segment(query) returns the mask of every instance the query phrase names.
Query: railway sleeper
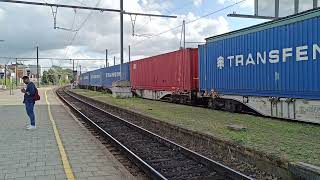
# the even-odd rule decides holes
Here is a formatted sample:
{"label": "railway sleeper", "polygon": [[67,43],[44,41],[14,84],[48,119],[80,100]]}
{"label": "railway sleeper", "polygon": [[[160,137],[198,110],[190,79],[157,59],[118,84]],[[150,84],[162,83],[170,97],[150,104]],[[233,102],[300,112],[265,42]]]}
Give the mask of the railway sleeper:
{"label": "railway sleeper", "polygon": [[143,149],[144,147],[144,149],[153,150],[150,152],[151,151],[147,152],[146,151],[142,152],[146,155],[143,156],[148,156],[152,158],[158,156],[168,157],[172,157],[174,155],[178,155],[178,153],[171,151],[166,148],[162,147],[159,144],[159,148],[158,148],[154,146],[153,147],[155,148],[150,148],[145,146],[147,145],[143,145],[143,146],[132,148],[138,151],[139,150]]}
{"label": "railway sleeper", "polygon": [[154,154],[150,153],[144,153],[145,155],[143,156],[147,156],[149,160],[153,160],[161,158],[170,158],[172,160],[174,159],[171,157],[178,155],[175,153],[173,153],[169,151],[164,151],[164,153],[162,153],[159,151],[155,152]]}
{"label": "railway sleeper", "polygon": [[[163,174],[170,179],[179,179],[183,177],[190,178],[194,178],[189,174],[191,173],[201,177],[214,177],[210,175],[217,173],[216,172],[209,170],[207,166],[198,162],[198,161],[193,159],[193,157],[189,157],[183,152],[181,152],[179,148],[175,149],[158,142],[151,136],[145,136],[147,140],[152,140],[147,142],[149,144],[139,143],[137,147],[137,143],[133,143],[132,152],[136,153],[138,156],[147,161],[153,159],[163,159],[170,158],[172,161],[156,163],[160,166],[155,168],[160,170],[161,174]],[[107,129],[108,125],[114,123],[118,125],[122,125],[122,128],[110,131],[106,131],[110,134],[115,136],[113,137],[125,145],[128,145],[127,138],[133,135],[129,133],[133,133],[136,131],[129,130],[131,129],[118,121],[110,118],[110,120],[107,119],[103,129]],[[95,112],[94,108],[83,108],[84,107],[82,103],[77,103],[79,108],[80,106],[85,111],[84,114],[88,114],[94,119],[98,117],[105,117],[106,114],[99,113],[99,115]],[[159,147],[164,148],[164,151],[160,152]],[[124,134],[117,134],[120,132],[127,132]],[[160,144],[151,144],[157,142]],[[216,179],[214,178],[208,178],[211,179]],[[152,145],[151,147],[147,145]]]}
{"label": "railway sleeper", "polygon": [[200,174],[190,173],[190,176],[186,175],[187,176],[183,176],[176,178],[173,179],[178,180],[183,180],[192,178],[193,179],[211,180],[224,180],[229,179],[224,176],[219,175],[215,173],[212,173],[206,176],[204,176]]}
{"label": "railway sleeper", "polygon": [[146,140],[145,137],[141,136],[139,137],[128,137],[127,139],[128,143],[133,144],[142,143],[146,143],[150,142],[150,140]]}
{"label": "railway sleeper", "polygon": [[[209,171],[202,168],[203,169],[197,169],[197,170],[190,168],[186,170],[182,170],[177,168],[168,168],[163,170],[170,180],[170,177],[174,177],[183,178],[187,179],[193,177],[192,175],[200,176],[201,177],[206,176],[213,177],[211,176],[216,176],[216,172],[212,173],[213,172],[207,172]],[[191,172],[193,173],[190,173]]]}
{"label": "railway sleeper", "polygon": [[199,164],[194,162],[194,161],[189,159],[185,160],[176,160],[170,159],[172,160],[159,162],[157,163],[153,163],[154,166],[159,167],[163,167],[167,169],[173,169],[171,170],[178,169],[182,170],[184,171],[192,169],[197,169],[197,167],[201,167],[203,169],[204,166],[199,165]]}
{"label": "railway sleeper", "polygon": [[144,152],[140,155],[146,158],[148,160],[153,160],[166,158],[170,158],[172,161],[172,156],[173,156],[171,152],[171,154],[169,153],[163,153],[159,152],[152,154],[153,153],[149,153]]}
{"label": "railway sleeper", "polygon": [[159,149],[159,151],[162,150],[166,150],[167,148],[160,144],[152,142],[153,141],[146,140],[142,140],[144,141],[140,141],[128,142],[129,145],[134,145],[138,148],[146,148],[146,144],[148,148],[151,149],[155,149],[155,150]]}

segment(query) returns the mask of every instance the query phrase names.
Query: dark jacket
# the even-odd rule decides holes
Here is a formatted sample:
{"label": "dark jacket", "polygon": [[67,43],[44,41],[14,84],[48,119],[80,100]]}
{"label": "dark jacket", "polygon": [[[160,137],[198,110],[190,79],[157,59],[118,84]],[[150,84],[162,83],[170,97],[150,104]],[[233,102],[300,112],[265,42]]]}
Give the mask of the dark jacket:
{"label": "dark jacket", "polygon": [[33,98],[36,92],[36,87],[34,83],[33,82],[29,82],[27,85],[26,92],[24,95],[24,99],[23,103],[35,103],[34,99]]}

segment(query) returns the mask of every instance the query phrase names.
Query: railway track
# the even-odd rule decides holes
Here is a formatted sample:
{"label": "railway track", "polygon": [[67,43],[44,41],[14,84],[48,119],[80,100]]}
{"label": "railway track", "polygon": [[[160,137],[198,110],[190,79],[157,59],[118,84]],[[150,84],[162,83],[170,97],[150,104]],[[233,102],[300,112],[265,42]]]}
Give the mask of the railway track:
{"label": "railway track", "polygon": [[101,136],[107,138],[126,155],[149,176],[153,179],[229,179],[233,180],[238,179],[251,179],[251,178],[221,164],[192,151],[133,124],[102,109],[79,98],[68,92],[67,88],[61,88],[57,90],[57,95],[69,106],[94,128],[99,131]]}

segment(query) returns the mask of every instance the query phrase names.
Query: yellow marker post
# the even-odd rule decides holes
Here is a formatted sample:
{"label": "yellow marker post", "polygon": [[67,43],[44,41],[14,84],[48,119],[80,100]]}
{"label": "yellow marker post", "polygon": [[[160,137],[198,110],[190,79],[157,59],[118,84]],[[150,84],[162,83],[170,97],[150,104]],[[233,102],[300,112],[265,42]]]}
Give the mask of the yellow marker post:
{"label": "yellow marker post", "polygon": [[50,120],[52,124],[55,136],[56,142],[57,142],[60,154],[63,164],[64,170],[68,180],[74,180],[74,175],[71,168],[69,161],[62,142],[57,128],[51,112],[50,104],[48,100],[47,91],[49,90],[46,90],[45,93],[46,102],[48,107],[48,112]]}

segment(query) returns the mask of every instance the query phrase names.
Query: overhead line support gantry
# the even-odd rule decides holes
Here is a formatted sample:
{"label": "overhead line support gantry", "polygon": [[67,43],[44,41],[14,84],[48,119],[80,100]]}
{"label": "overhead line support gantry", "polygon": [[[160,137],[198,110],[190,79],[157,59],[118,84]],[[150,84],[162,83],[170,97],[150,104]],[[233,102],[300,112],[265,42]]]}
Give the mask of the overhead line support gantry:
{"label": "overhead line support gantry", "polygon": [[128,15],[145,16],[156,17],[173,18],[177,18],[177,16],[163,15],[155,14],[141,13],[129,12],[125,12],[123,8],[123,0],[120,0],[120,9],[112,9],[93,7],[82,6],[70,5],[62,4],[48,3],[34,2],[28,1],[8,0],[0,0],[0,2],[14,3],[19,4],[23,4],[41,6],[55,7],[59,8],[59,7],[63,8],[80,9],[92,10],[104,12],[106,11],[109,12],[116,12],[120,13],[120,45],[121,53],[120,51],[121,56],[120,59],[121,63],[120,68],[121,80],[123,80],[123,62],[124,58],[123,37],[123,16],[124,14]]}

